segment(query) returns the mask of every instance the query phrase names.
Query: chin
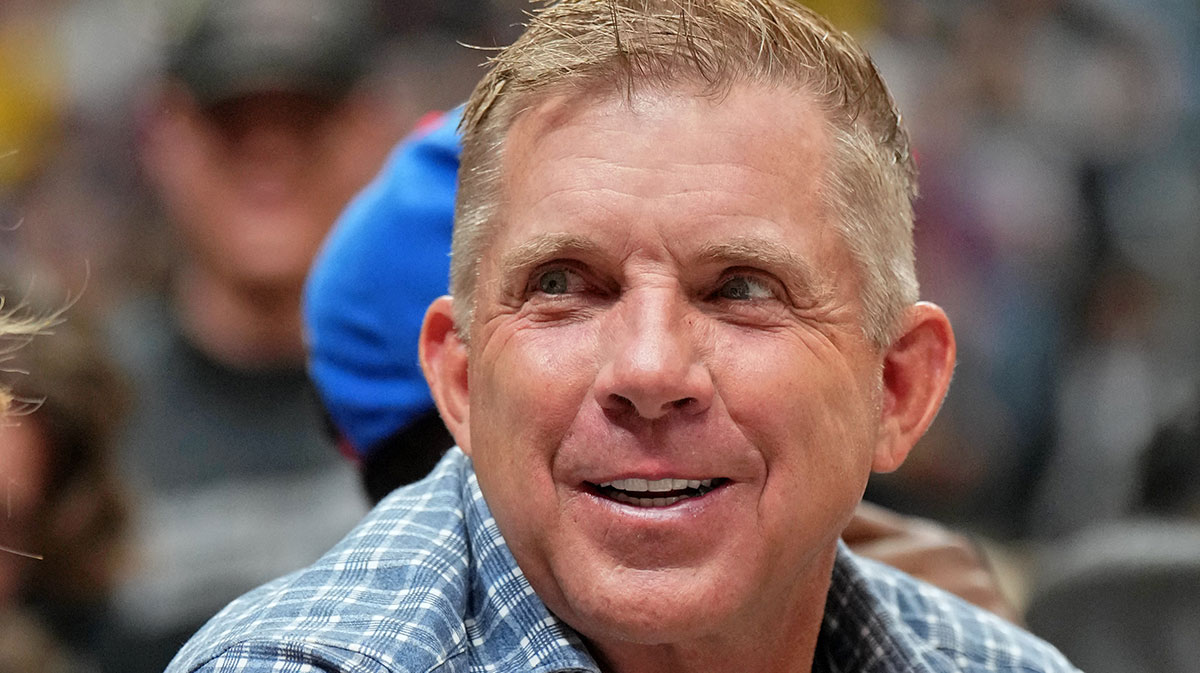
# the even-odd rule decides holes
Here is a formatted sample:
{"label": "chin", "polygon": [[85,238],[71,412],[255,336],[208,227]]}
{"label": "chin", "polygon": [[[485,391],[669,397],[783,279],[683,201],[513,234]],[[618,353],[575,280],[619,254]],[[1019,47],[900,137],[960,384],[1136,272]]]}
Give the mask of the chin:
{"label": "chin", "polygon": [[588,641],[606,644],[617,642],[649,646],[677,644],[702,639],[712,633],[712,621],[697,618],[695,614],[628,614],[594,613],[586,616],[579,615],[580,623],[565,620]]}
{"label": "chin", "polygon": [[617,641],[647,645],[658,645],[683,642],[705,637],[734,617],[733,600],[739,593],[729,582],[723,585],[703,580],[704,573],[693,568],[681,568],[650,571],[624,568],[613,571],[607,584],[583,580],[592,586],[579,593],[566,595],[567,610],[559,615],[588,640]]}

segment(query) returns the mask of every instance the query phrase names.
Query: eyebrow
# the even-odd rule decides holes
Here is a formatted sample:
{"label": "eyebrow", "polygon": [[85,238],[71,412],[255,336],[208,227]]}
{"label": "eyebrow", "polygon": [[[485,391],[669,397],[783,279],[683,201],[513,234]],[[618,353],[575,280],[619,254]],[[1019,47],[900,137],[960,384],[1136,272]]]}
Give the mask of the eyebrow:
{"label": "eyebrow", "polygon": [[808,261],[781,243],[757,237],[748,236],[703,244],[695,257],[699,261],[722,264],[728,266],[740,266],[763,269],[779,276],[789,290],[796,294],[796,299],[806,299],[819,303],[833,296],[833,287],[824,275]]}
{"label": "eyebrow", "polygon": [[540,235],[521,244],[506,253],[501,260],[501,273],[502,277],[563,256],[596,256],[601,254],[602,248],[598,243],[583,235],[568,233],[550,233]]}

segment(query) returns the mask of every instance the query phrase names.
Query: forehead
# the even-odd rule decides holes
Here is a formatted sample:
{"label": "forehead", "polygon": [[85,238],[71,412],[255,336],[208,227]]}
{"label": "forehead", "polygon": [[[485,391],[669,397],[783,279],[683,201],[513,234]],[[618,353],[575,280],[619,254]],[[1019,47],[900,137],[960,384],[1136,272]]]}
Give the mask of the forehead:
{"label": "forehead", "polygon": [[540,101],[515,120],[506,139],[502,168],[502,198],[491,248],[521,244],[527,238],[552,232],[582,234],[603,245],[616,245],[640,232],[653,230],[660,238],[685,237],[675,243],[736,237],[743,242],[759,237],[804,239],[813,244],[830,239],[823,193],[831,141],[825,116],[809,96],[791,89],[746,84],[736,85],[720,98],[701,95],[694,89],[647,90],[631,95],[554,96]]}
{"label": "forehead", "polygon": [[[585,152],[599,159],[612,153],[624,153],[644,169],[664,168],[679,172],[691,166],[740,164],[752,170],[768,166],[794,180],[809,175],[825,163],[829,141],[825,115],[808,94],[782,86],[741,83],[713,96],[690,84],[668,89],[650,84],[629,94],[603,90],[574,95],[553,95],[537,101],[515,119],[505,139],[504,174],[508,185],[524,177],[539,177],[539,165],[546,160]],[[750,179],[740,186],[750,188],[763,181]]]}

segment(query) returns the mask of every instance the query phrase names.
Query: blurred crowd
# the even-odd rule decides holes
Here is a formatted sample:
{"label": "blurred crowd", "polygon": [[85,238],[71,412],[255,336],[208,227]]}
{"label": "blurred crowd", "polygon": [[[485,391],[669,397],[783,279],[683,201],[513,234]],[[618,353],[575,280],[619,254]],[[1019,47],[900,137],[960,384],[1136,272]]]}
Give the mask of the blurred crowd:
{"label": "blurred crowd", "polygon": [[[467,97],[489,47],[511,40],[525,7],[519,0],[254,0],[10,0],[0,5],[0,293],[52,311],[68,304],[67,320],[17,359],[0,360],[27,412],[15,427],[0,427],[0,478],[9,515],[0,522],[0,671],[157,671],[205,618],[247,589],[310,561],[343,535],[368,507],[353,467],[331,439],[306,372],[300,304],[303,281],[327,231],[350,198],[371,180],[394,145],[430,111],[448,110]],[[809,3],[867,43],[910,126],[922,178],[916,232],[922,295],[947,309],[958,337],[959,366],[942,414],[902,470],[870,483],[867,498],[903,512],[936,518],[986,541],[1033,629],[1065,649],[1085,671],[1094,669],[1068,649],[1082,627],[1062,629],[1075,577],[1065,569],[1135,567],[1156,552],[1173,568],[1199,558],[1200,494],[1200,208],[1200,6],[1192,0],[823,0]],[[1152,550],[1132,560],[1112,551]]]}

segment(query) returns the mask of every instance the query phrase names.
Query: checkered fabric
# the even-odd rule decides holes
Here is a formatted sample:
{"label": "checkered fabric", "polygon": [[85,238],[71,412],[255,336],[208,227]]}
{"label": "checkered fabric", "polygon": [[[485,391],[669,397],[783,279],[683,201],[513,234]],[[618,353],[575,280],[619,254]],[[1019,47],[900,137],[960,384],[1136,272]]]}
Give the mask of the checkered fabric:
{"label": "checkered fabric", "polygon": [[[392,493],[334,549],[308,568],[265,585],[230,604],[185,646],[168,668],[168,673],[199,671],[214,673],[486,673],[600,672],[578,635],[546,609],[518,568],[484,502],[469,460],[454,448],[426,480]],[[842,548],[839,552],[813,670],[834,673],[946,671],[1046,673],[1075,670],[1053,648],[998,618],[887,567],[859,559]]]}
{"label": "checkered fabric", "polygon": [[1055,648],[1001,618],[883,564],[855,556],[842,545],[836,561],[813,669],[825,673],[1052,673],[1079,673]]}

